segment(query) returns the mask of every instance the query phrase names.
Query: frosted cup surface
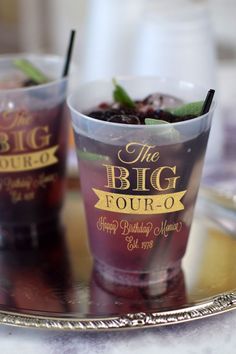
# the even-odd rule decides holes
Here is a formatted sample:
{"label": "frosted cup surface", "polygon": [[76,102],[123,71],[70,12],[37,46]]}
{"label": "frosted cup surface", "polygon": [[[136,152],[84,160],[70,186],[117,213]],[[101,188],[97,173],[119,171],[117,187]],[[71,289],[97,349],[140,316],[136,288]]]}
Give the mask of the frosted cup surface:
{"label": "frosted cup surface", "polygon": [[37,225],[43,225],[57,216],[62,205],[65,186],[65,169],[68,137],[67,133],[68,125],[68,117],[65,113],[65,101],[68,78],[60,79],[63,65],[63,58],[51,56],[22,55],[18,56],[2,57],[0,61],[0,81],[11,77],[16,78],[16,69],[12,61],[17,58],[24,58],[29,60],[53,81],[40,85],[15,89],[0,90],[0,218],[1,234],[5,234],[5,229],[17,227],[25,227],[24,232],[30,227],[37,233]]}
{"label": "frosted cup surface", "polygon": [[[72,118],[79,164],[79,170],[87,220],[90,247],[95,261],[95,268],[104,277],[105,281],[142,286],[165,281],[175,276],[181,270],[181,261],[185,253],[194,210],[213,113],[213,108],[208,114],[188,121],[172,124],[147,126],[143,125],[125,125],[101,121],[89,117],[84,113],[93,110],[100,102],[112,102],[113,85],[111,81],[97,81],[82,85],[68,100]],[[134,78],[117,78],[118,82],[125,88],[133,99],[142,99],[152,93],[170,94],[186,102],[204,100],[207,90],[185,82],[179,82],[152,77],[138,77]]]}

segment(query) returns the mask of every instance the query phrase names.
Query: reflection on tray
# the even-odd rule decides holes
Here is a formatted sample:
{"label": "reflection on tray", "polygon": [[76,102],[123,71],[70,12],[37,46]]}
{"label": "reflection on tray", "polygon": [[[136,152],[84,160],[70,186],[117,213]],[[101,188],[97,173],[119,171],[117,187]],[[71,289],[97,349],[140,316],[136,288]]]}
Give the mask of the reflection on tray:
{"label": "reflection on tray", "polygon": [[[14,248],[7,248],[0,251],[0,308],[4,310],[22,313],[41,314],[52,313],[57,316],[68,314],[73,315],[85,312],[90,316],[96,316],[109,314],[118,315],[128,313],[158,311],[165,309],[179,308],[186,303],[186,296],[184,276],[182,271],[168,283],[162,283],[148,288],[116,285],[104,281],[94,269],[91,275],[87,274],[87,283],[77,276],[73,269],[68,251],[66,235],[63,228],[59,225],[54,225],[54,233],[41,235],[37,247],[26,248],[27,243],[20,243],[20,249],[15,243]],[[78,256],[75,267],[79,268],[83,260]],[[25,235],[25,240],[29,240],[30,236]]]}
{"label": "reflection on tray", "polygon": [[115,283],[105,282],[103,277],[94,269],[92,274],[90,286],[91,296],[90,314],[96,316],[100,315],[103,316],[109,313],[116,315],[120,315],[129,313],[144,312],[149,312],[180,308],[186,303],[186,291],[183,270],[174,278],[169,282],[154,284],[149,287],[123,286]]}
{"label": "reflection on tray", "polygon": [[53,234],[41,235],[40,242],[36,248],[26,249],[18,248],[1,250],[0,255],[0,302],[2,307],[16,311],[43,311],[60,312],[62,313],[71,311],[69,303],[65,299],[65,294],[71,290],[72,283],[65,242],[64,231],[59,225],[55,225]]}

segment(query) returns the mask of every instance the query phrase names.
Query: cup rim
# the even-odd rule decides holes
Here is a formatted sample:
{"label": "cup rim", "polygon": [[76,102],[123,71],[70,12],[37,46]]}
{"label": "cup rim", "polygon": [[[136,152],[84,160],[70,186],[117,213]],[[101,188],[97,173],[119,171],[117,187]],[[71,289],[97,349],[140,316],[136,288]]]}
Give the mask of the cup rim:
{"label": "cup rim", "polygon": [[[104,79],[98,79],[86,82],[82,84],[72,93],[68,96],[67,100],[67,104],[71,112],[75,113],[76,115],[80,114],[80,118],[86,119],[91,122],[98,122],[105,127],[109,126],[116,127],[123,127],[138,129],[152,129],[162,126],[160,125],[142,125],[126,124],[103,121],[90,117],[76,109],[73,105],[72,101],[79,91],[85,87],[99,82],[104,83],[108,83],[112,82],[112,78],[108,79],[106,78]],[[147,79],[154,79],[158,80],[162,82],[171,82],[177,84],[179,84],[204,90],[206,90],[206,95],[209,89],[205,87],[188,81],[174,79],[170,77],[164,77],[153,75],[155,76],[147,75],[139,75],[137,76],[114,76],[118,81],[121,80]],[[169,123],[174,127],[179,127],[183,125],[189,125],[192,121],[196,122],[197,121],[204,120],[207,116],[211,116],[217,106],[216,99],[214,99],[209,112],[205,114],[192,119],[187,120],[173,123]]]}
{"label": "cup rim", "polygon": [[[56,79],[47,83],[37,85],[28,87],[15,88],[11,89],[0,89],[0,95],[9,93],[8,94],[20,92],[20,93],[38,90],[44,88],[49,88],[55,85],[68,81],[69,75],[67,75],[67,76],[59,78]],[[59,61],[60,59],[63,63],[63,57],[58,55],[50,54],[39,54],[35,53],[26,52],[24,53],[1,54],[0,57],[0,65],[3,60],[12,60],[16,58],[36,58],[50,60]]]}

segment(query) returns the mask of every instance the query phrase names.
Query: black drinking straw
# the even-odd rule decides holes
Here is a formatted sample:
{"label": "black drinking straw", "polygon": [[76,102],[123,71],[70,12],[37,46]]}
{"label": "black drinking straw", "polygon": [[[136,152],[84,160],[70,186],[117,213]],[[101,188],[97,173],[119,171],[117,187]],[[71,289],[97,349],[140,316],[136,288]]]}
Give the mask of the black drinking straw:
{"label": "black drinking straw", "polygon": [[202,108],[201,114],[199,115],[203,115],[207,113],[208,113],[211,107],[211,106],[215,92],[216,91],[212,89],[211,88],[208,92]]}
{"label": "black drinking straw", "polygon": [[69,45],[68,46],[67,53],[63,70],[62,77],[66,77],[68,74],[70,66],[71,59],[73,48],[76,31],[75,30],[71,30],[70,37]]}

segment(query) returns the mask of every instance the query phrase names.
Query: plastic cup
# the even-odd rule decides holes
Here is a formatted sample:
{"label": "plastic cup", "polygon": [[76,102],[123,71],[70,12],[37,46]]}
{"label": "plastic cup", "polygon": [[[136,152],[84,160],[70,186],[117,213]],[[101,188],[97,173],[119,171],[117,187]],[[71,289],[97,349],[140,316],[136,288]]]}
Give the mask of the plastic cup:
{"label": "plastic cup", "polygon": [[65,171],[68,135],[68,122],[65,102],[68,78],[60,78],[63,65],[63,59],[55,56],[23,55],[3,57],[0,60],[0,81],[9,76],[14,76],[15,68],[12,60],[20,57],[28,59],[52,79],[51,83],[16,89],[0,90],[0,232],[1,238],[22,238],[25,234],[30,232],[35,236],[40,232],[45,233],[46,224],[52,228],[51,221],[58,218],[59,212],[62,206],[65,187]]}
{"label": "plastic cup", "polygon": [[[144,286],[169,280],[178,274],[181,268],[181,261],[185,253],[193,216],[194,207],[197,196],[210,127],[214,108],[206,115],[190,120],[173,124],[144,126],[145,125],[126,125],[100,121],[89,117],[85,114],[102,102],[111,102],[113,87],[111,81],[94,81],[80,87],[68,100],[72,118],[79,165],[80,179],[87,219],[89,241],[94,260],[94,266],[106,282]],[[152,93],[169,94],[187,102],[204,100],[207,90],[190,83],[154,77],[135,77],[133,78],[117,78],[118,82],[125,88],[134,99],[142,99]]]}

